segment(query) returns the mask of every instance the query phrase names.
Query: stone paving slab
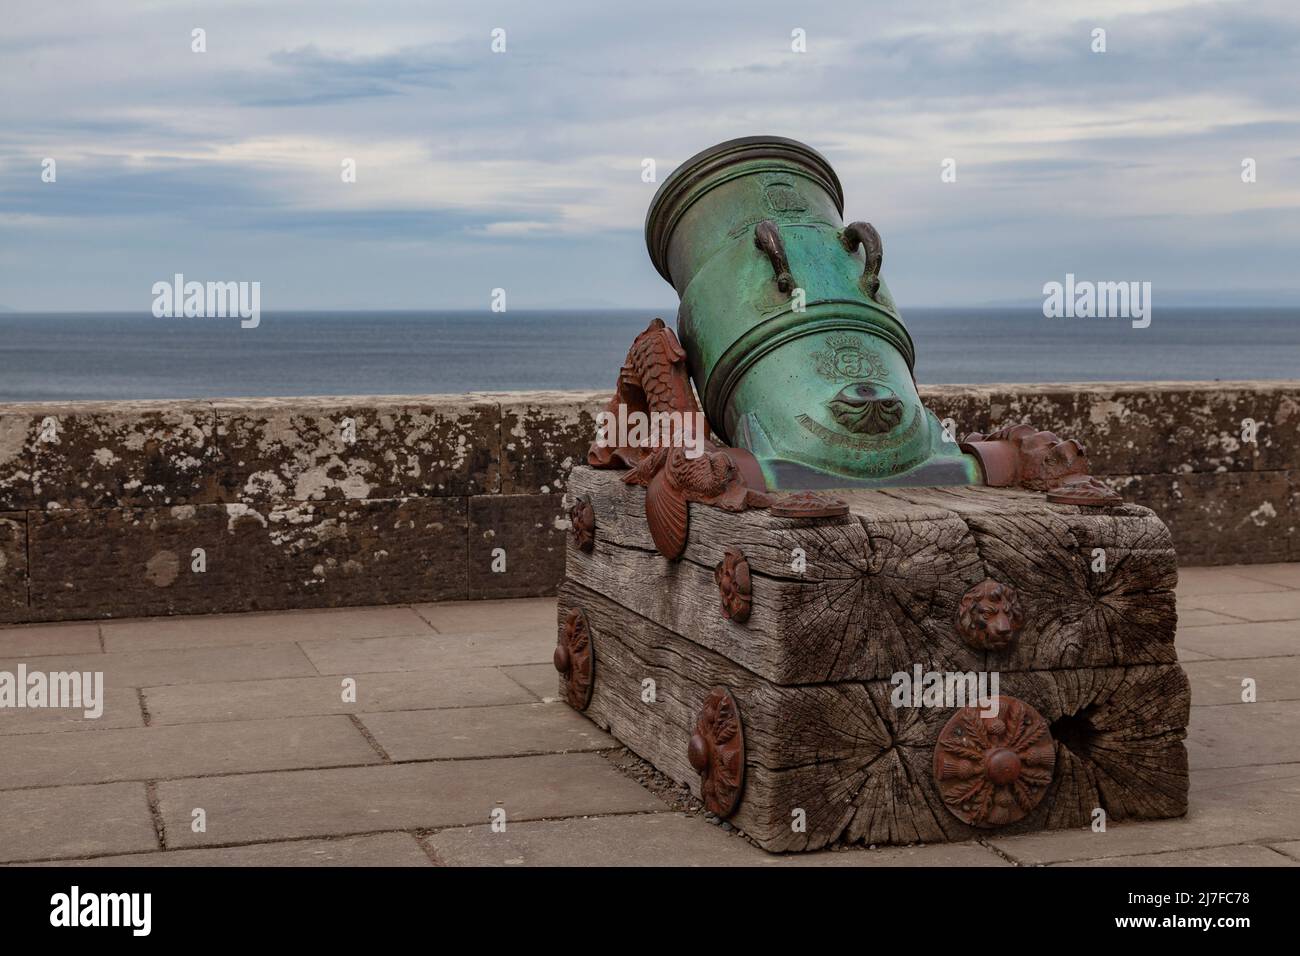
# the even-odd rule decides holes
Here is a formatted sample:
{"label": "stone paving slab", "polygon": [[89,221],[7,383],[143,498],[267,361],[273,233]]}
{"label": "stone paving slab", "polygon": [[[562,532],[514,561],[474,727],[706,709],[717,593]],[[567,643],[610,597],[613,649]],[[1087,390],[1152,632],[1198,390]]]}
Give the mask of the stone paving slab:
{"label": "stone paving slab", "polygon": [[232,867],[304,866],[395,867],[432,866],[432,861],[413,835],[398,832],[325,840],[299,840],[226,847],[174,850],[101,857],[87,860],[50,862],[36,865],[47,866],[117,867],[122,866],[164,867],[177,866]]}
{"label": "stone paving slab", "polygon": [[214,647],[122,652],[107,654],[30,658],[0,662],[0,670],[14,671],[19,663],[25,664],[29,671],[80,671],[103,672],[105,686],[128,687],[319,675],[296,644],[264,644],[238,647]]}
{"label": "stone paving slab", "polygon": [[566,704],[556,702],[504,706],[364,714],[360,720],[393,761],[403,761],[591,751],[618,747],[618,742]]}
{"label": "stone paving slab", "polygon": [[1270,781],[1293,780],[1300,780],[1300,764],[1290,763],[1286,764],[1259,765],[1244,767],[1201,769],[1192,774],[1190,780],[1190,792],[1195,793]]}
{"label": "stone paving slab", "polygon": [[103,785],[0,791],[0,862],[95,856],[158,849],[159,845],[149,810],[145,785],[141,783],[116,783]]}
{"label": "stone paving slab", "polygon": [[1220,661],[1185,661],[1183,665],[1192,689],[1192,700],[1197,705],[1213,705],[1242,703],[1243,679],[1250,678],[1256,681],[1256,701],[1291,701],[1300,699],[1300,662],[1289,658],[1276,657]]}
{"label": "stone paving slab", "polygon": [[[120,687],[104,687],[102,713],[98,718],[85,716],[85,709],[24,708],[20,709],[0,708],[0,735],[21,734],[41,734],[68,731],[116,729],[131,727],[145,727],[136,689]],[[0,760],[3,756],[4,745],[0,743]]]}
{"label": "stone paving slab", "polygon": [[1022,864],[1037,864],[1116,857],[1246,843],[1270,843],[1300,839],[1300,778],[1280,778],[1192,792],[1188,815],[1182,819],[1111,824],[1105,833],[1094,833],[1090,829],[1057,831],[1008,837],[991,836],[987,842]]}
{"label": "stone paving slab", "polygon": [[1180,632],[1184,629],[1217,625],[1228,625],[1241,623],[1244,619],[1208,609],[1186,606],[1180,597],[1178,604],[1178,625]]}
{"label": "stone paving slab", "polygon": [[422,635],[432,634],[432,628],[409,606],[380,607],[259,613],[190,616],[102,623],[105,650],[111,652],[317,640]]}
{"label": "stone paving slab", "polygon": [[1161,866],[1196,867],[1281,867],[1299,866],[1300,862],[1266,846],[1249,844],[1235,846],[1198,848],[1191,850],[1129,856],[1052,864],[1056,866],[1101,867],[1138,867]]}
{"label": "stone paving slab", "polygon": [[501,667],[502,672],[543,701],[558,700],[560,695],[558,678],[553,663],[542,663]]}
{"label": "stone paving slab", "polygon": [[484,633],[539,628],[543,631],[554,631],[557,624],[556,600],[552,597],[514,599],[505,601],[482,601],[444,602],[414,605],[414,609],[433,627],[441,633]]}
{"label": "stone paving slab", "polygon": [[1300,623],[1293,621],[1281,622],[1253,623],[1240,622],[1225,626],[1213,626],[1185,628],[1180,624],[1176,637],[1176,645],[1182,650],[1196,651],[1215,659],[1241,659],[1300,655]]}
{"label": "stone paving slab", "polygon": [[98,624],[55,624],[51,625],[34,625],[0,628],[0,660],[27,657],[94,654],[102,651]]}
{"label": "stone paving slab", "polygon": [[[1265,582],[1293,589],[1300,589],[1300,561],[1290,563],[1249,565],[1234,566],[1222,569],[1230,571],[1233,576],[1261,582]],[[1219,569],[1202,569],[1208,571]]]}
{"label": "stone paving slab", "polygon": [[[597,814],[634,813],[664,810],[662,802],[596,754],[567,754],[463,761],[399,764],[327,770],[307,770],[159,782],[157,791],[170,846],[273,841],[289,838],[352,834],[394,829],[434,828],[490,822],[493,808],[503,807],[508,821]],[[190,828],[191,810],[197,806],[206,809],[207,833],[193,833]]]}
{"label": "stone paving slab", "polygon": [[788,854],[775,857],[773,862],[779,865],[802,867],[814,866],[883,867],[1000,867],[1012,865],[988,847],[975,842],[949,844],[934,844],[922,846],[867,848],[853,847],[802,854]]}
{"label": "stone paving slab", "polygon": [[[1184,567],[1179,569],[1176,591],[1179,599],[1208,595],[1257,593],[1284,589],[1288,587],[1300,587],[1300,575],[1295,578],[1296,584],[1289,584],[1284,580],[1273,580],[1268,570],[1274,568],[1286,568],[1286,565],[1259,566],[1238,565],[1217,567]],[[1263,573],[1253,570],[1256,566],[1265,569]]]}
{"label": "stone paving slab", "polygon": [[[427,671],[359,674],[355,678],[313,677],[145,687],[142,692],[154,725],[280,717],[488,706],[534,702],[534,696],[497,668],[481,667]],[[354,681],[355,703],[344,702],[344,679]]]}
{"label": "stone paving slab", "polygon": [[769,854],[740,837],[698,817],[679,813],[653,813],[602,817],[589,817],[508,825],[505,832],[495,832],[487,825],[444,830],[428,835],[424,840],[442,864],[462,866],[827,866],[1009,866],[991,850],[974,842],[916,847],[860,848],[802,854]]}
{"label": "stone paving slab", "polygon": [[457,667],[492,666],[549,661],[554,651],[555,633],[543,638],[536,631],[518,630],[492,633],[306,642],[299,645],[321,674],[352,675],[373,672],[408,670],[414,671]]}
{"label": "stone paving slab", "polygon": [[1274,621],[1292,621],[1300,619],[1300,589],[1257,593],[1235,593],[1215,595],[1202,595],[1185,598],[1179,596],[1180,624],[1184,608],[1195,609],[1255,622]]}
{"label": "stone paving slab", "polygon": [[1246,766],[1259,764],[1300,762],[1300,700],[1242,704],[1192,707],[1187,743],[1189,766],[1193,770]]}
{"label": "stone paving slab", "polygon": [[378,763],[381,758],[346,716],[325,716],[102,731],[94,734],[31,734],[7,737],[0,749],[0,789],[164,778],[280,769]]}
{"label": "stone paving slab", "polygon": [[1294,859],[1300,862],[1300,841],[1292,841],[1284,843],[1276,843],[1271,845],[1273,849]]}
{"label": "stone paving slab", "polygon": [[424,840],[441,863],[454,866],[676,866],[759,865],[766,854],[742,838],[727,833],[697,817],[667,812],[507,824],[505,832],[495,832],[487,825],[443,830],[426,836]]}

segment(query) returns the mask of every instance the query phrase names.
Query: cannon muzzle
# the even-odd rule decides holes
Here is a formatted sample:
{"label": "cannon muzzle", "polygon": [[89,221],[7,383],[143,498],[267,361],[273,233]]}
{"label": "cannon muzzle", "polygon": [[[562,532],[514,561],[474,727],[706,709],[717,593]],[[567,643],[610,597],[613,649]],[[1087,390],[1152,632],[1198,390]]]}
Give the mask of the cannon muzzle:
{"label": "cannon muzzle", "polygon": [[647,215],[645,234],[651,260],[679,294],[678,334],[711,427],[724,441],[752,452],[770,489],[804,489],[854,486],[978,484],[982,471],[921,403],[913,378],[914,346],[883,278],[883,244],[877,231],[867,222],[843,223],[843,188],[829,163],[812,148],[790,139],[763,136],[735,139],[707,149],[683,163],[658,189]]}

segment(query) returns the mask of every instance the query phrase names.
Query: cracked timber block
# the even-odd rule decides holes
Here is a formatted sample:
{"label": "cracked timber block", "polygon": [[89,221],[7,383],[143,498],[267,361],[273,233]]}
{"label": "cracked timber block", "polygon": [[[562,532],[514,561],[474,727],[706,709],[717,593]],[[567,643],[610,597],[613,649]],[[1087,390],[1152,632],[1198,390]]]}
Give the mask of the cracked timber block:
{"label": "cracked timber block", "polygon": [[[1098,807],[1112,820],[1165,818],[1186,813],[1188,778],[1184,741],[1191,693],[1174,651],[1176,558],[1167,529],[1149,510],[1131,505],[1093,508],[1048,504],[1040,493],[988,488],[904,488],[836,493],[851,505],[847,516],[814,520],[776,517],[761,509],[734,514],[691,503],[688,545],[680,561],[667,561],[655,550],[644,519],[644,490],[621,483],[621,473],[579,467],[571,475],[570,492],[592,500],[596,528],[590,553],[569,539],[559,605],[560,661],[567,665],[586,652],[573,633],[589,636],[592,661],[561,673],[561,694],[624,744],[716,807],[737,796],[730,821],[770,851],[812,850],[837,842],[901,844],[1089,825]],[[998,678],[1000,717],[979,718],[960,701],[901,696],[899,675],[933,675]],[[729,550],[742,552],[748,569],[749,615],[725,616],[715,571]],[[1015,605],[1014,627],[959,627]],[[739,735],[726,717],[733,705],[739,716]],[[981,590],[991,578],[1008,592]]]}

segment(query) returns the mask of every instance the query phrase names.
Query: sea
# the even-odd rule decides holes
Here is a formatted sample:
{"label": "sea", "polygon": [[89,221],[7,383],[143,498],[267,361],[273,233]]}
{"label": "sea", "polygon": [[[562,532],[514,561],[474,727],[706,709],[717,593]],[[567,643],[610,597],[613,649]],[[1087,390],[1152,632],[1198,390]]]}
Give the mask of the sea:
{"label": "sea", "polygon": [[[148,313],[0,313],[0,401],[175,399],[226,397],[415,394],[531,389],[613,388],[619,367],[633,338],[658,314],[673,325],[673,313],[647,309],[593,311],[292,311],[263,313],[257,328],[241,328],[239,319],[157,318]],[[1093,381],[1224,380],[1300,378],[1300,308],[1169,308],[1154,311],[1150,327],[1137,329],[1127,319],[1046,318],[1039,307],[981,309],[914,309],[903,312],[917,351],[916,379],[922,384],[1041,383]]]}

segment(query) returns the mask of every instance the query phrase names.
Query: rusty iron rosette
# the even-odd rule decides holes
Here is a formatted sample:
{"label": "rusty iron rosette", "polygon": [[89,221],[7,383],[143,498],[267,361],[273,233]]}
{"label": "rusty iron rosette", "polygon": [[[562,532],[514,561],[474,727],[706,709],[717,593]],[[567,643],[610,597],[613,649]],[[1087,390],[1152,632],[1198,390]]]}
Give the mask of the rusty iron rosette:
{"label": "rusty iron rosette", "polygon": [[1114,506],[1123,504],[1123,498],[1103,482],[1091,476],[1072,476],[1046,492],[1046,500],[1051,503],[1081,506]]}
{"label": "rusty iron rosette", "polygon": [[1000,827],[1023,819],[1039,804],[1051,782],[1055,764],[1055,747],[1046,721],[1032,706],[1012,696],[995,696],[996,717],[984,712],[978,705],[960,709],[941,730],[935,749],[933,775],[943,802],[956,817],[969,825],[982,828]]}
{"label": "rusty iron rosette", "polygon": [[722,612],[725,618],[743,624],[749,619],[752,607],[752,582],[748,563],[742,551],[737,548],[728,548],[724,555],[724,559],[715,566],[714,576],[720,592]]}
{"label": "rusty iron rosette", "polygon": [[833,495],[822,492],[809,491],[775,495],[770,506],[770,513],[777,517],[800,518],[821,518],[847,515],[850,509],[847,502]]}
{"label": "rusty iron rosette", "polygon": [[594,684],[594,672],[595,658],[590,625],[584,611],[580,608],[574,608],[569,612],[559,633],[553,659],[554,666],[564,680],[564,698],[575,710],[585,710],[590,703]]}
{"label": "rusty iron rosette", "polygon": [[743,788],[745,757],[742,725],[738,704],[726,688],[718,687],[713,689],[705,700],[697,719],[694,733],[690,739],[687,756],[691,766],[700,774],[700,789],[705,808],[723,819],[732,815],[738,806]]}
{"label": "rusty iron rosette", "polygon": [[583,552],[590,554],[594,548],[595,522],[595,514],[593,505],[589,496],[581,496],[575,502],[569,512],[571,534],[576,547]]}
{"label": "rusty iron rosette", "polygon": [[988,578],[968,590],[959,601],[956,617],[956,630],[968,645],[977,650],[1003,650],[1012,645],[1024,624],[1025,614],[1015,587]]}

